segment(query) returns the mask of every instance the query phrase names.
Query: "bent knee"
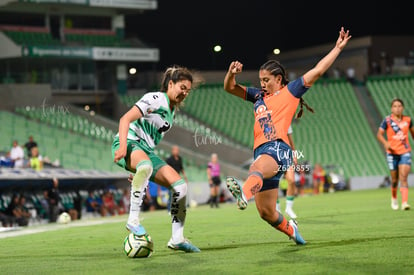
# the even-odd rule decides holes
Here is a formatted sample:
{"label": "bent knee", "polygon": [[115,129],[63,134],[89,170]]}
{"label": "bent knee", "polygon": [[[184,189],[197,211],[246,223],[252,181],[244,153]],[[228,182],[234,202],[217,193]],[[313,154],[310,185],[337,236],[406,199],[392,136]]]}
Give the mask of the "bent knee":
{"label": "bent knee", "polygon": [[136,173],[146,173],[150,175],[152,174],[153,170],[153,166],[151,161],[149,160],[143,160],[139,162],[136,167]]}

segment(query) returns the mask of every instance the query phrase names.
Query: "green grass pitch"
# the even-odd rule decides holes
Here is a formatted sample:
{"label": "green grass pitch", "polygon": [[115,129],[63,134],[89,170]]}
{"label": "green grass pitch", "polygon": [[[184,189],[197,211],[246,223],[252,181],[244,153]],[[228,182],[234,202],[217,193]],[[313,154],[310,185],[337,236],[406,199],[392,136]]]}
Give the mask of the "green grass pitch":
{"label": "green grass pitch", "polygon": [[[253,201],[250,201],[248,208],[244,211],[238,210],[234,203],[222,204],[218,210],[205,205],[188,209],[185,231],[185,236],[201,249],[202,253],[184,253],[180,251],[171,251],[166,246],[171,234],[170,219],[166,211],[143,212],[143,224],[154,241],[154,253],[151,258],[131,259],[123,253],[123,241],[127,233],[125,226],[126,216],[99,219],[92,225],[86,221],[79,221],[66,225],[44,225],[25,228],[20,232],[29,232],[44,229],[49,231],[5,238],[5,232],[0,233],[0,274],[152,274],[344,274],[414,274],[414,210],[404,211],[393,211],[390,206],[390,189],[378,189],[328,194],[296,198],[294,208],[298,216],[299,230],[307,242],[306,246],[298,246],[285,235],[274,229],[260,219]],[[281,204],[283,210],[285,201],[282,197]]]}

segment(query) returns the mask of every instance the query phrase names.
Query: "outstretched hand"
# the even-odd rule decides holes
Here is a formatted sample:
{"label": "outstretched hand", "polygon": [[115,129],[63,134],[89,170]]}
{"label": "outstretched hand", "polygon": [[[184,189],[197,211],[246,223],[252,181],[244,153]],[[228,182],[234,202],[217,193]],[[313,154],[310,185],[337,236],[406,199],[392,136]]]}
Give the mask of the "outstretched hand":
{"label": "outstretched hand", "polygon": [[349,39],[353,36],[349,35],[349,31],[348,29],[345,33],[344,27],[341,27],[341,30],[339,32],[339,36],[336,42],[336,47],[340,49],[341,50],[345,47],[349,40]]}

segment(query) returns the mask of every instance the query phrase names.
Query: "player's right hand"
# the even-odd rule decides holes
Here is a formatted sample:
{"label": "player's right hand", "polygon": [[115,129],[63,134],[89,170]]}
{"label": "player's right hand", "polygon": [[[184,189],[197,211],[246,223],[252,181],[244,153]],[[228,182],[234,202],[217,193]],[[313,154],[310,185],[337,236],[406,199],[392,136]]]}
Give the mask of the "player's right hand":
{"label": "player's right hand", "polygon": [[125,150],[119,149],[115,151],[114,158],[114,162],[117,163],[118,161],[126,156],[126,148]]}
{"label": "player's right hand", "polygon": [[238,61],[234,61],[230,63],[229,71],[233,74],[237,74],[241,72],[243,67],[243,64]]}

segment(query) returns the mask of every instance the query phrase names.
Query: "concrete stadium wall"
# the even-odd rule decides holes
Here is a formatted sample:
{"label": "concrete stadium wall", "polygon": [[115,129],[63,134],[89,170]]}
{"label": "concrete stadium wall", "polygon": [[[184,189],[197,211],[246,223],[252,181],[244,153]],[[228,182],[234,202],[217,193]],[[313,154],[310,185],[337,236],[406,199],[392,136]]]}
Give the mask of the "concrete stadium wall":
{"label": "concrete stadium wall", "polygon": [[[355,177],[351,177],[350,180],[350,189],[352,190],[373,189],[379,188],[381,183],[383,182],[385,175],[383,176],[375,176]],[[410,187],[414,187],[414,175],[410,174],[408,177],[408,183]]]}
{"label": "concrete stadium wall", "polygon": [[46,84],[35,84],[37,85],[29,84],[4,84],[0,86],[0,109],[14,111],[16,106],[23,106],[28,105],[32,106],[41,107],[44,102],[50,100],[52,92],[51,93],[50,85]]}

